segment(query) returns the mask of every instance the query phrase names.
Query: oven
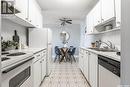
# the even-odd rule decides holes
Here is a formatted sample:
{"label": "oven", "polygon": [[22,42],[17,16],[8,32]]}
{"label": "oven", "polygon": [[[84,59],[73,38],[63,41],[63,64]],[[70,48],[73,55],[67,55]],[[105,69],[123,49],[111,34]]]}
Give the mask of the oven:
{"label": "oven", "polygon": [[109,58],[104,56],[99,55],[98,58],[98,68],[99,72],[98,70],[98,76],[99,86],[97,87],[118,87],[120,84],[120,62]]}
{"label": "oven", "polygon": [[2,71],[2,87],[33,87],[32,83],[33,85],[32,71],[33,67],[32,69],[32,59],[35,57],[31,57],[23,61],[19,61],[21,62],[13,65],[10,65],[12,66],[3,70]]}

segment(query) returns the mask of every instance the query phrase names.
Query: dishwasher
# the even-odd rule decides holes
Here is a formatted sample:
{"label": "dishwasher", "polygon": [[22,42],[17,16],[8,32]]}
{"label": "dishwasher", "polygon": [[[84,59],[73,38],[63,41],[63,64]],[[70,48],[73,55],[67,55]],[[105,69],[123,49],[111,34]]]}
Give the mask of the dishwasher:
{"label": "dishwasher", "polygon": [[104,56],[98,55],[98,87],[119,87],[120,83],[120,62],[109,58]]}

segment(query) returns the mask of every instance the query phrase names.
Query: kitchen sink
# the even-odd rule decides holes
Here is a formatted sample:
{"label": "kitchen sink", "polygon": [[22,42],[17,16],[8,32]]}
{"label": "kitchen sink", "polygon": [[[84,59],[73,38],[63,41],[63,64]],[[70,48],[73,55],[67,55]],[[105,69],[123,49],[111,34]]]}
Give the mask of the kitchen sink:
{"label": "kitchen sink", "polygon": [[19,56],[27,54],[23,52],[15,52],[17,53],[13,53],[6,55],[9,56]]}
{"label": "kitchen sink", "polygon": [[112,49],[99,48],[88,48],[90,49],[98,51],[107,52],[116,52],[116,50]]}

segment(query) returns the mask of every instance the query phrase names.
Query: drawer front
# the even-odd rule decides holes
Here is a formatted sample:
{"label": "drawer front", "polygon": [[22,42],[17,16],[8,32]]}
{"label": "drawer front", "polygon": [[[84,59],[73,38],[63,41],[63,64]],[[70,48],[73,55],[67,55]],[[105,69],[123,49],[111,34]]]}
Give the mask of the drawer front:
{"label": "drawer front", "polygon": [[35,57],[33,61],[35,62],[40,59],[41,59],[42,55],[42,53],[40,52],[34,55],[34,57]]}
{"label": "drawer front", "polygon": [[46,56],[47,53],[45,49],[44,51],[41,52],[41,55],[42,57]]}

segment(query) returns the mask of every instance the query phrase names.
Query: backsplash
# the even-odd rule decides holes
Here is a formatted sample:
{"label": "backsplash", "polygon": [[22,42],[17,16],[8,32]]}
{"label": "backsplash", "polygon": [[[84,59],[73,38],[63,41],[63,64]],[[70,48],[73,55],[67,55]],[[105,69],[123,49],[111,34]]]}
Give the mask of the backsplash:
{"label": "backsplash", "polygon": [[26,44],[26,27],[22,26],[11,21],[7,19],[2,19],[2,25],[1,23],[2,27],[1,34],[3,38],[3,40],[7,41],[8,40],[12,40],[12,36],[14,35],[14,30],[17,30],[19,36],[21,40],[22,45],[23,44]]}
{"label": "backsplash", "polygon": [[111,32],[104,34],[101,35],[101,40],[105,42],[110,41],[120,50],[121,50],[121,36],[120,31],[113,31],[115,32]]}

